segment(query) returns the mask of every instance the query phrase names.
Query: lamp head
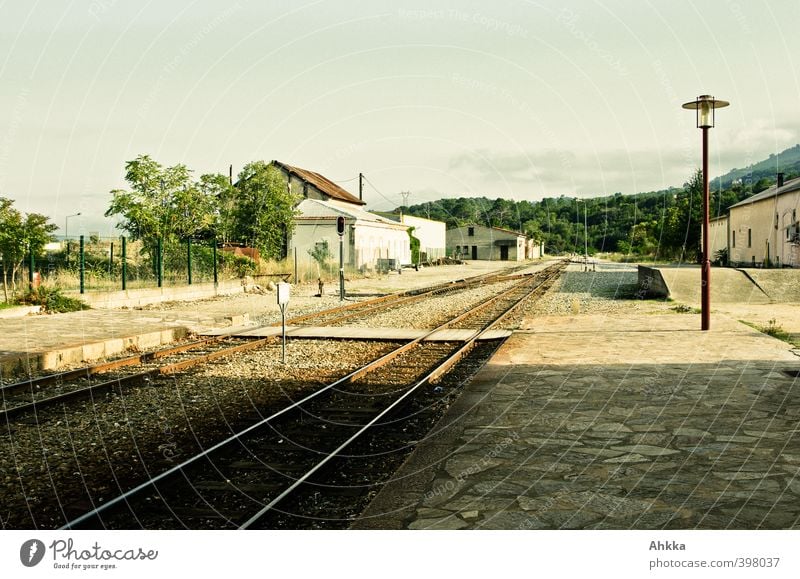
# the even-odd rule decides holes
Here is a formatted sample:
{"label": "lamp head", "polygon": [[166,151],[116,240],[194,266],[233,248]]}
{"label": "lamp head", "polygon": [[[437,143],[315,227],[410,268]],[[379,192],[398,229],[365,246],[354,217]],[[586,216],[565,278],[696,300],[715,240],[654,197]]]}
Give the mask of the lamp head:
{"label": "lamp head", "polygon": [[710,95],[699,95],[695,101],[691,101],[682,105],[682,108],[696,110],[696,120],[697,128],[711,128],[715,126],[715,109],[727,107],[730,103],[726,101],[716,99]]}

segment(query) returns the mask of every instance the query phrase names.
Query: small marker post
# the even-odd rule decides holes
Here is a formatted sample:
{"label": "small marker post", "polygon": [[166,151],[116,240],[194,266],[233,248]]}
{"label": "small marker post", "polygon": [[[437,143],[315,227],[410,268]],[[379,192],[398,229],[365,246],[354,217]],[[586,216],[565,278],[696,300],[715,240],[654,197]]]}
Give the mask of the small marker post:
{"label": "small marker post", "polygon": [[289,301],[291,284],[284,282],[279,282],[277,285],[277,302],[281,311],[282,319],[282,363],[286,365],[286,308]]}

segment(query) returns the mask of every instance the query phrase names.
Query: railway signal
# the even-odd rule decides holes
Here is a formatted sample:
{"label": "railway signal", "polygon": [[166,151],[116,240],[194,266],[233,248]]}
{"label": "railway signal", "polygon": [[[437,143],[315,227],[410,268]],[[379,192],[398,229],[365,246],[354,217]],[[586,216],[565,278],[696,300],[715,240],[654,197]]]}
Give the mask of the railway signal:
{"label": "railway signal", "polygon": [[339,278],[339,287],[340,301],[344,301],[344,270],[343,247],[343,238],[345,231],[345,218],[342,216],[337,216],[337,232],[339,236],[339,254],[340,259]]}

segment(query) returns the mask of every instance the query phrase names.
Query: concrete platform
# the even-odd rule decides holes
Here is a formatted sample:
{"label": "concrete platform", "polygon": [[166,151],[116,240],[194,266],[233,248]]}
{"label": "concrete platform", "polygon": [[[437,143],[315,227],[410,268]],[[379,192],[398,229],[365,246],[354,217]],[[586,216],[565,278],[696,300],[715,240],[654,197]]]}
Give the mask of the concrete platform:
{"label": "concrete platform", "polygon": [[800,523],[800,381],[791,374],[800,372],[800,359],[791,352],[791,346],[753,330],[731,318],[716,315],[712,331],[700,332],[698,315],[590,315],[532,318],[501,347],[455,402],[428,438],[422,442],[352,528],[364,529],[798,529]]}
{"label": "concrete platform", "polygon": [[55,370],[71,364],[77,364],[127,352],[139,351],[174,342],[184,338],[191,332],[204,329],[209,325],[222,325],[241,324],[247,320],[246,314],[214,319],[201,315],[193,317],[177,317],[166,313],[137,311],[86,310],[77,312],[47,316],[32,316],[0,320],[0,376],[6,377],[31,371]]}
{"label": "concrete platform", "polygon": [[[422,337],[430,331],[410,328],[375,328],[348,326],[341,327],[287,326],[286,333],[287,337],[310,339],[345,339],[399,341],[411,341]],[[227,334],[236,337],[246,337],[261,338],[281,335],[282,331],[281,327],[266,326],[257,328],[245,327],[234,329],[225,328],[205,332],[201,335],[212,336]],[[460,342],[469,340],[477,334],[477,330],[445,329],[436,332],[427,338],[426,341]],[[483,335],[479,340],[493,340],[507,338],[513,333],[507,330],[492,330]]]}
{"label": "concrete platform", "polygon": [[[755,282],[742,271],[730,268],[711,268],[711,304],[734,303],[755,304],[768,303],[772,300]],[[678,302],[693,306],[700,307],[701,295],[701,274],[699,266],[667,267],[657,267],[669,289],[669,297]]]}

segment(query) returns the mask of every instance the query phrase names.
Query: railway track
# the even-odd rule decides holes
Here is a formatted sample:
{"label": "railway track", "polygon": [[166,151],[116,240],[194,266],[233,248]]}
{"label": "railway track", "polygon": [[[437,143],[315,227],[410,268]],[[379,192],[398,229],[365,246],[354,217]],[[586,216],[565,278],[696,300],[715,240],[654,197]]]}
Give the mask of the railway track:
{"label": "railway track", "polygon": [[173,374],[191,367],[243,351],[258,348],[267,343],[269,339],[254,340],[222,336],[197,341],[74,370],[33,378],[23,381],[0,386],[0,400],[2,404],[0,411],[0,421],[14,419],[26,415],[36,416],[38,412],[50,407],[69,402],[91,398],[107,392],[120,392],[125,388],[149,383],[159,377]]}
{"label": "railway track", "polygon": [[[302,325],[329,326],[356,319],[369,317],[379,312],[421,301],[432,296],[443,295],[513,278],[518,271],[529,266],[518,266],[499,271],[418,289],[404,291],[369,300],[348,304],[335,308],[294,317],[286,321],[288,325]],[[281,322],[275,322],[272,326],[278,326]]]}
{"label": "railway track", "polygon": [[[469,354],[483,334],[498,325],[529,297],[546,289],[564,268],[561,263],[519,281],[510,289],[447,321],[423,336],[398,348],[250,426],[199,454],[67,523],[63,528],[257,528],[265,526],[289,497],[308,492],[319,494],[330,490],[332,485],[325,482],[332,466],[343,460],[364,460],[364,455],[349,453],[377,430],[397,432],[415,411],[401,416],[401,412],[422,394],[424,385],[440,380],[447,371]],[[434,332],[468,321],[476,331],[466,342],[424,342]]]}
{"label": "railway track", "polygon": [[[37,412],[52,406],[85,399],[111,392],[120,392],[125,388],[147,384],[161,376],[167,375],[220,358],[265,345],[269,339],[256,340],[231,338],[223,335],[86,367],[27,379],[19,382],[0,386],[0,420],[18,419],[27,415],[35,417]],[[293,324],[335,325],[351,319],[368,317],[378,312],[416,302],[432,296],[460,291],[513,276],[522,266],[416,290],[412,290],[293,318],[287,322]]]}

